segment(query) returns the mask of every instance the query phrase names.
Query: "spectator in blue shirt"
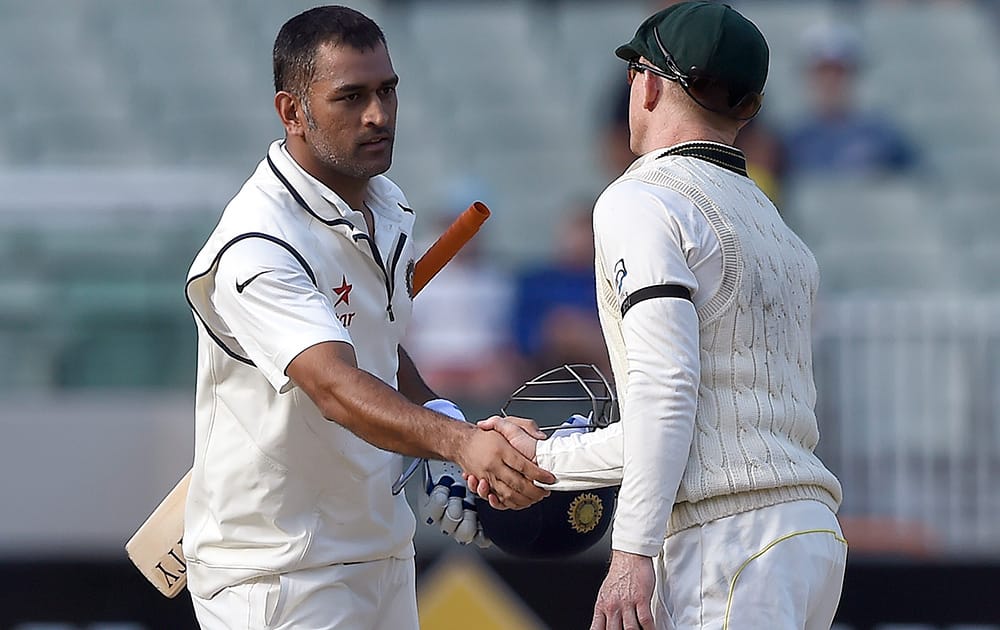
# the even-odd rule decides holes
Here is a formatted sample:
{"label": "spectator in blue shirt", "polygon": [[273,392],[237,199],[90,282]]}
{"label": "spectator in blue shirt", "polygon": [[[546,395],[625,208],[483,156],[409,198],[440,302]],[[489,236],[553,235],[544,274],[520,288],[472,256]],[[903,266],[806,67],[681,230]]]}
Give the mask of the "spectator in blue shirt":
{"label": "spectator in blue shirt", "polygon": [[539,371],[567,363],[593,363],[609,374],[607,355],[598,319],[595,284],[593,233],[589,204],[581,203],[565,214],[555,232],[555,247],[552,260],[541,265],[526,269],[519,274],[516,281],[512,327],[519,351],[528,361],[530,370]]}
{"label": "spectator in blue shirt", "polygon": [[855,100],[854,88],[861,62],[860,42],[856,33],[845,25],[824,25],[806,33],[807,70],[813,110],[802,122],[787,134],[786,143],[787,165],[791,175],[804,174],[882,174],[906,171],[916,164],[916,153],[910,141],[894,122],[883,116],[858,110]]}

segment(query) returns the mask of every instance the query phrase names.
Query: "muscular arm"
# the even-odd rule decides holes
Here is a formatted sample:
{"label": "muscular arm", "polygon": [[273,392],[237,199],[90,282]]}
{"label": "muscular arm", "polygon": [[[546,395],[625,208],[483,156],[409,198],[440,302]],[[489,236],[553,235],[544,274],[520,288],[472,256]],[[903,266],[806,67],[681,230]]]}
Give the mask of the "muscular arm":
{"label": "muscular arm", "polygon": [[[210,310],[218,314],[214,321],[219,335],[230,334],[233,348],[246,355],[280,395],[288,392],[297,384],[317,406],[323,416],[337,422],[361,438],[381,448],[410,455],[454,461],[469,472],[488,476],[499,483],[497,495],[511,507],[524,507],[544,497],[547,491],[534,486],[534,481],[551,482],[554,478],[530,462],[498,435],[487,441],[479,439],[482,432],[415,404],[376,377],[358,368],[350,336],[340,323],[327,296],[319,291],[307,269],[289,251],[265,239],[247,238],[233,244],[220,261],[211,286]],[[409,393],[419,399],[420,388],[408,383]]]}
{"label": "muscular arm", "polygon": [[456,461],[456,457],[475,431],[473,426],[454,422],[434,412],[412,403],[403,395],[370,374],[358,368],[352,346],[342,341],[316,344],[301,353],[287,367],[287,374],[313,401],[327,419],[337,422],[363,439],[383,449],[413,456]]}
{"label": "muscular arm", "polygon": [[381,448],[413,456],[454,461],[467,471],[481,471],[498,483],[494,487],[505,504],[515,507],[523,507],[544,497],[547,492],[534,486],[533,482],[551,483],[555,477],[536,466],[511,447],[503,437],[496,433],[479,431],[472,425],[457,422],[409,401],[401,394],[373,376],[357,368],[353,348],[345,342],[324,342],[306,349],[293,359],[286,370],[287,374],[315,403],[325,417],[340,424],[363,439]]}

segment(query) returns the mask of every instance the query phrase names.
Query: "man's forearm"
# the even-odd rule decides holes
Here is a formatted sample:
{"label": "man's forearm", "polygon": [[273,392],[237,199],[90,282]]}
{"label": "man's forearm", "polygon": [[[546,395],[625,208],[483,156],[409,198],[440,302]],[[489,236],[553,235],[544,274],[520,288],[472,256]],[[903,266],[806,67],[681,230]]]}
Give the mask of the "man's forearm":
{"label": "man's forearm", "polygon": [[561,437],[553,437],[537,443],[535,457],[539,466],[552,472],[559,480],[554,484],[546,487],[553,490],[568,491],[582,490],[617,485],[622,482],[623,459],[622,426],[619,422],[605,428],[585,433],[577,433]]}
{"label": "man's forearm", "polygon": [[622,330],[628,358],[628,400],[622,411],[624,472],[615,517],[611,548],[643,555],[656,555],[666,533],[670,515],[687,465],[694,431],[700,373],[698,323],[697,313],[690,302],[677,299],[644,301],[632,309],[624,321]]}
{"label": "man's forearm", "polygon": [[359,437],[380,448],[413,456],[454,461],[465,443],[469,431],[475,431],[474,426],[456,422],[415,404],[377,378],[355,366],[350,345],[338,343],[323,343],[308,349],[298,356],[288,368],[288,374],[303,391],[307,393],[325,417],[343,426]]}
{"label": "man's forearm", "polygon": [[352,376],[343,380],[327,397],[328,409],[339,410],[330,415],[324,415],[344,426],[363,439],[383,449],[413,456],[455,461],[464,441],[462,433],[475,427],[454,421],[416,404],[377,379],[360,370],[356,370]]}

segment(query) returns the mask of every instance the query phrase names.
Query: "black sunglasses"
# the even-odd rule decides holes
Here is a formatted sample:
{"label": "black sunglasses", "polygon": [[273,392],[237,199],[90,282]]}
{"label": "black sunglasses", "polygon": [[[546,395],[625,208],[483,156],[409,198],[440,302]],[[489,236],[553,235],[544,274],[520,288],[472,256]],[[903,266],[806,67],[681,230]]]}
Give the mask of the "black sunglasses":
{"label": "black sunglasses", "polygon": [[754,118],[760,111],[764,95],[751,92],[744,95],[736,103],[732,103],[728,87],[709,77],[699,75],[696,68],[692,68],[690,72],[682,72],[673,56],[667,51],[660,40],[659,34],[654,28],[654,36],[660,51],[666,62],[666,70],[634,60],[627,61],[627,81],[631,85],[636,75],[646,71],[671,81],[677,82],[698,105],[707,110],[739,120],[748,120]]}
{"label": "black sunglasses", "polygon": [[679,77],[668,74],[668,73],[653,66],[632,60],[627,63],[627,79],[629,86],[633,83],[635,76],[648,70],[654,74],[663,78],[673,81],[679,81]]}

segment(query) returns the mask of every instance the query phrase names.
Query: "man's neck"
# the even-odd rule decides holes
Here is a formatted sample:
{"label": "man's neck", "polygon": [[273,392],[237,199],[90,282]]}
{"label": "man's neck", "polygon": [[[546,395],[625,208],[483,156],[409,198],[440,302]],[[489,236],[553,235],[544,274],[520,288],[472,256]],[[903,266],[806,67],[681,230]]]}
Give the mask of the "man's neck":
{"label": "man's neck", "polygon": [[706,125],[677,125],[661,127],[656,133],[652,133],[646,140],[640,154],[644,154],[659,148],[666,148],[687,142],[702,141],[715,142],[731,146],[735,144],[736,133],[722,131]]}
{"label": "man's neck", "polygon": [[286,148],[290,156],[300,167],[335,193],[353,209],[362,211],[369,181],[368,178],[353,178],[332,171],[316,159],[314,155],[305,144],[290,137],[286,142]]}

